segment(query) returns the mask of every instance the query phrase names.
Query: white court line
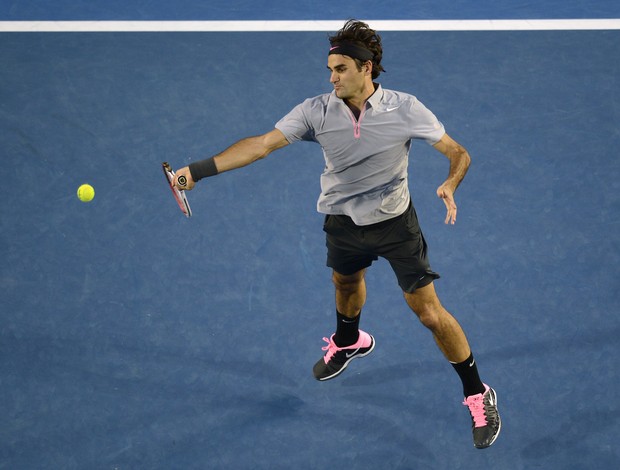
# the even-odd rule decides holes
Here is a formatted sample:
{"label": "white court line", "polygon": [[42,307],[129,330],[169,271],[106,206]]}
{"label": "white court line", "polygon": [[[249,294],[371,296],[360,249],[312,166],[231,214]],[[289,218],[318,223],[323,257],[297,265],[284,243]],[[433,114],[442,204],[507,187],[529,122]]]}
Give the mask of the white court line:
{"label": "white court line", "polygon": [[[314,20],[310,21],[0,21],[0,32],[267,32],[304,31],[336,31],[340,29],[345,20]],[[620,30],[620,19],[529,19],[499,20],[489,19],[487,20],[363,20],[379,31],[521,31],[544,30]]]}

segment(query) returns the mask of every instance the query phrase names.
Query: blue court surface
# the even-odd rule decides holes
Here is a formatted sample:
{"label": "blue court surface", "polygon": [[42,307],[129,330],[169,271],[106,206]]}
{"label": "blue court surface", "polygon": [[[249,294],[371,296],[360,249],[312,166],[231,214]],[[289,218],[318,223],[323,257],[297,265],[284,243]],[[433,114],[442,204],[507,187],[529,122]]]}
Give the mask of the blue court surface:
{"label": "blue court surface", "polygon": [[[409,182],[434,269],[443,275],[435,284],[443,303],[463,324],[485,380],[497,390],[504,428],[491,449],[474,450],[458,377],[406,305],[387,262],[379,261],[367,272],[368,296],[361,327],[376,337],[376,350],[333,381],[318,383],[310,372],[335,324],[333,289],[325,259],[322,217],[315,209],[323,160],[320,146],[304,143],[292,145],[247,168],[203,181],[189,196],[195,216],[184,219],[165,185],[160,162],[178,167],[216,153],[242,137],[263,133],[304,98],[329,91],[325,32],[181,33],[0,33],[0,147],[4,183],[1,187],[0,469],[114,469],[611,469],[620,466],[619,340],[620,86],[620,30],[598,31],[384,32],[383,87],[416,94],[472,154],[472,168],[456,194],[460,212],[456,226],[444,226],[444,207],[434,192],[448,172],[447,160],[424,143],[413,143]],[[35,1],[27,13],[16,4],[4,9],[3,19],[85,19],[76,3],[76,18],[41,17]],[[81,183],[92,183],[97,193],[92,203],[81,203],[74,194]],[[596,2],[607,15],[614,13],[612,3]],[[226,12],[206,19],[230,19],[235,11]],[[337,12],[330,19],[359,15]],[[137,19],[158,17],[147,12]]]}
{"label": "blue court surface", "polygon": [[566,19],[585,18],[620,18],[620,4],[615,0],[548,0],[536,2],[524,2],[520,0],[478,0],[474,2],[467,0],[383,0],[379,3],[374,0],[341,0],[337,2],[326,0],[204,0],[133,0],[129,2],[124,0],[63,0],[52,2],[48,0],[0,0],[0,20],[13,21],[36,20],[260,20],[320,20],[356,18],[392,19],[511,19],[562,18]]}

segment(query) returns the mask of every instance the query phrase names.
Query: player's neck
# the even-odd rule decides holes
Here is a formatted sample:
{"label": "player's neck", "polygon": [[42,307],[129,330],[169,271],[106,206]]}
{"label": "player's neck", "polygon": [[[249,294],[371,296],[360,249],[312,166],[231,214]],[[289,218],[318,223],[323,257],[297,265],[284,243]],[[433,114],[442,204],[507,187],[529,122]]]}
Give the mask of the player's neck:
{"label": "player's neck", "polygon": [[368,82],[364,87],[356,96],[349,98],[345,99],[344,101],[354,114],[357,119],[362,112],[361,111],[364,107],[366,102],[374,93],[377,87],[373,82]]}

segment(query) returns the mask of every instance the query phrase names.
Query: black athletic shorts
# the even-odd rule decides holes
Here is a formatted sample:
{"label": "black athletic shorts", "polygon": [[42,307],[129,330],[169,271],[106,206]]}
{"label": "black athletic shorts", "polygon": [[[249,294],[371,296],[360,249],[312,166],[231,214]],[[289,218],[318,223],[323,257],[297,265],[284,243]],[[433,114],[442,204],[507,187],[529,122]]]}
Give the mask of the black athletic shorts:
{"label": "black athletic shorts", "polygon": [[379,257],[385,258],[390,264],[396,275],[399,285],[404,292],[411,293],[417,288],[424,287],[441,276],[431,270],[427,255],[427,245],[419,226],[417,216],[411,202],[409,208],[401,215],[385,221],[365,226],[357,226],[350,217],[342,215],[326,215],[323,229],[326,233],[327,265],[339,274],[350,275],[368,267]]}

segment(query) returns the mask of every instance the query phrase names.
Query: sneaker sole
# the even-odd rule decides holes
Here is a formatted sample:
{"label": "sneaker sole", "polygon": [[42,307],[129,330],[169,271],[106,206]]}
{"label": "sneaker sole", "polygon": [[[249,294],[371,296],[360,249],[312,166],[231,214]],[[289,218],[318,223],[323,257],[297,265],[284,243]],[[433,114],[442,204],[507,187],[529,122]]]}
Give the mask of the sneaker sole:
{"label": "sneaker sole", "polygon": [[329,380],[336,377],[342,373],[346,368],[351,361],[357,358],[361,358],[366,356],[371,353],[374,349],[376,343],[374,338],[372,335],[368,335],[372,338],[372,343],[369,350],[362,354],[355,355],[348,359],[344,364],[342,368],[330,376],[319,378],[316,380],[323,381]]}

